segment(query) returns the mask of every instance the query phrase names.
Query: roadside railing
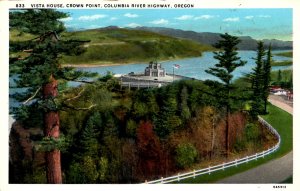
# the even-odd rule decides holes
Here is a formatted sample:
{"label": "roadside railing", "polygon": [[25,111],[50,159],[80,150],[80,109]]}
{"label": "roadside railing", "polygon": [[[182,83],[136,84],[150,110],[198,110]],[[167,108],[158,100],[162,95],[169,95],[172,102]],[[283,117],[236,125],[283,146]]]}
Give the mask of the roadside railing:
{"label": "roadside railing", "polygon": [[147,88],[160,87],[165,85],[166,84],[155,83],[147,82],[149,83],[133,82],[124,82],[120,83],[121,85],[121,87],[136,88]]}
{"label": "roadside railing", "polygon": [[124,76],[120,77],[121,81],[124,82],[129,82],[144,83],[160,83],[167,84],[171,82],[169,82],[160,80],[144,79],[139,78],[134,76]]}
{"label": "roadside railing", "polygon": [[247,163],[250,161],[257,160],[260,158],[264,158],[265,156],[270,154],[274,152],[280,147],[281,139],[281,138],[277,131],[267,122],[263,119],[264,118],[259,117],[258,121],[266,128],[278,138],[278,141],[276,145],[269,149],[256,154],[239,159],[236,159],[232,161],[203,169],[196,170],[182,174],[178,173],[178,175],[173,176],[165,178],[162,177],[161,179],[150,181],[149,182],[145,181],[146,184],[156,184],[158,183],[163,184],[167,183],[178,182],[181,180],[189,178],[194,178],[197,176],[203,175],[205,174],[209,174],[216,171],[223,170],[224,170],[231,167],[241,165],[239,164]]}

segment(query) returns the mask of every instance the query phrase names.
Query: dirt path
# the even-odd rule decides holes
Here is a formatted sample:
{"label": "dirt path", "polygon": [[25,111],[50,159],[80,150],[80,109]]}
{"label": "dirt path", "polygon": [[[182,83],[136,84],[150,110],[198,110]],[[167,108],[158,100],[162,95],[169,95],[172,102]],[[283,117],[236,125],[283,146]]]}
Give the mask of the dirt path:
{"label": "dirt path", "polygon": [[[273,160],[267,163],[246,171],[218,181],[217,183],[280,183],[288,178],[293,175],[293,150],[283,157]],[[270,103],[286,111],[291,114],[293,114],[293,105],[291,101],[287,100],[280,96],[270,95],[269,98]]]}

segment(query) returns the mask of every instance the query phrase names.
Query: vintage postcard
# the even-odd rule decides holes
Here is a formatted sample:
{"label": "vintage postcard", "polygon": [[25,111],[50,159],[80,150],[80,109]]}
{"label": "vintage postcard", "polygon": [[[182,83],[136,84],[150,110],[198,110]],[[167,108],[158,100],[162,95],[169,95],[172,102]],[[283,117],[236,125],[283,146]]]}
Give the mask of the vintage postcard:
{"label": "vintage postcard", "polygon": [[[165,0],[144,1],[130,0],[108,0],[24,1],[1,1],[1,34],[3,38],[1,50],[3,92],[1,136],[3,140],[1,148],[4,154],[1,160],[1,190],[16,190],[21,188],[26,190],[43,189],[87,189],[94,190],[151,189],[150,184],[159,184],[158,189],[235,189],[258,189],[274,190],[278,189],[295,190],[299,183],[297,141],[299,121],[292,115],[298,113],[296,96],[299,67],[294,63],[299,61],[298,53],[299,35],[299,3],[295,0],[254,1],[242,0],[223,1]],[[65,184],[58,187],[53,184]]]}

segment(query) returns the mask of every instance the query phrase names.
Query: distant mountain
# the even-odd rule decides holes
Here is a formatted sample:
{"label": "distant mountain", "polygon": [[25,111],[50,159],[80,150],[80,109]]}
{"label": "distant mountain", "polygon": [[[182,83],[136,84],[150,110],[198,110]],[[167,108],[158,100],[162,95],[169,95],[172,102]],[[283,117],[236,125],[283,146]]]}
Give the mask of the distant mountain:
{"label": "distant mountain", "polygon": [[[220,33],[202,32],[199,33],[194,31],[186,31],[178,29],[167,28],[161,27],[136,27],[135,30],[140,30],[149,31],[161,34],[179,38],[183,38],[192,40],[203,44],[212,45],[216,44],[221,38],[220,37]],[[256,40],[249,36],[241,36],[239,37],[241,41],[238,45],[239,50],[256,50],[257,46],[257,40]],[[263,41],[267,47],[271,42],[272,48],[273,50],[278,49],[292,49],[293,47],[292,41],[283,41],[274,39],[270,40],[268,39],[263,40]]]}
{"label": "distant mountain", "polygon": [[291,41],[284,41],[273,39],[269,40],[271,39],[264,39],[263,41],[266,45],[271,44],[272,44],[272,48],[275,49],[292,49],[293,47],[293,42]]}

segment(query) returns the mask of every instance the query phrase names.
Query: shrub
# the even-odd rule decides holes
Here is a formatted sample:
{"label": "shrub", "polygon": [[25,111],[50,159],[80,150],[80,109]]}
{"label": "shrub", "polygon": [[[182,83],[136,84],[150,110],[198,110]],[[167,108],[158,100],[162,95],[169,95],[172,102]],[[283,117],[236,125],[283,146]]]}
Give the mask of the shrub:
{"label": "shrub", "polygon": [[246,134],[246,138],[248,142],[258,142],[256,141],[260,140],[260,130],[257,124],[252,123],[248,123],[246,126],[245,132]]}
{"label": "shrub", "polygon": [[243,136],[241,136],[237,137],[237,139],[234,145],[234,150],[238,152],[240,152],[246,149],[249,150],[259,148],[256,146],[260,146],[261,140],[261,132],[259,127],[258,124],[254,123],[247,123],[245,127]]}
{"label": "shrub", "polygon": [[106,180],[106,178],[109,166],[107,165],[109,165],[108,162],[109,162],[107,158],[105,157],[101,157],[98,163],[99,163],[99,177],[100,181],[102,181]]}
{"label": "shrub", "polygon": [[129,119],[126,124],[126,132],[127,136],[135,138],[133,137],[136,137],[136,133],[137,125],[135,121],[131,119]]}
{"label": "shrub", "polygon": [[183,143],[178,145],[175,152],[176,152],[176,162],[179,167],[182,168],[190,167],[196,160],[198,155],[196,148],[190,143]]}
{"label": "shrub", "polygon": [[234,151],[239,152],[244,151],[245,150],[247,145],[246,146],[246,142],[245,138],[238,138],[235,143],[234,146]]}

